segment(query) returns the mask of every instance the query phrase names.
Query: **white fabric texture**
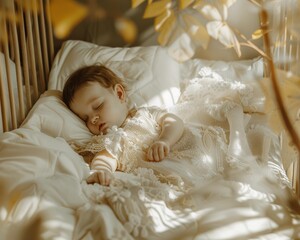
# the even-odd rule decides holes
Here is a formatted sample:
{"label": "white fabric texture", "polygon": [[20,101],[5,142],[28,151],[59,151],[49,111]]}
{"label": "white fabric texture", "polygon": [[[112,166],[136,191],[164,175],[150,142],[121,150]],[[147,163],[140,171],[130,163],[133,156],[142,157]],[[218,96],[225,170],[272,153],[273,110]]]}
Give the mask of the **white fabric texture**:
{"label": "white fabric texture", "polygon": [[184,65],[184,69],[185,71],[184,76],[189,79],[197,75],[200,70],[204,67],[209,67],[214,72],[220,75],[224,80],[229,81],[235,81],[233,80],[243,81],[247,82],[260,79],[263,75],[263,71],[264,67],[263,58],[258,57],[253,59],[248,60],[228,61],[220,61],[200,59],[194,59],[187,61]]}
{"label": "white fabric texture", "polygon": [[[180,99],[169,107],[169,111],[175,112],[195,129],[209,129],[201,132],[203,154],[189,162],[185,157],[171,157],[158,163],[149,163],[139,159],[144,165],[133,166],[131,172],[116,172],[110,187],[86,184],[85,180],[89,175],[88,165],[84,163],[83,158],[70,147],[71,143],[82,144],[91,139],[91,135],[82,121],[67,109],[61,100],[61,91],[48,91],[37,102],[20,129],[2,134],[0,138],[0,184],[0,204],[0,239],[17,239],[16,234],[25,232],[30,236],[37,233],[40,239],[86,239],[90,240],[103,239],[274,239],[300,239],[300,225],[299,204],[293,195],[281,161],[286,154],[282,148],[280,136],[272,132],[257,113],[262,111],[264,100],[257,88],[242,79],[225,79],[212,68],[201,69],[196,63],[193,68],[180,68],[192,70],[193,74],[187,75]],[[249,112],[242,120],[252,153],[252,158],[239,159],[235,162],[230,158],[223,158],[227,153],[228,139],[229,127],[224,117],[227,107],[221,104],[225,99],[241,105]],[[65,75],[58,71],[66,58],[62,51],[57,58],[49,85],[59,88],[55,79]],[[209,161],[219,172],[204,179],[198,167],[203,165],[201,158]],[[212,112],[209,107],[214,98],[219,104]],[[238,164],[257,159],[257,165],[246,165]],[[105,48],[108,56],[112,55],[113,49]],[[222,167],[216,159],[216,155],[222,157]],[[233,95],[234,90],[248,90],[238,92],[237,96]],[[155,74],[164,67],[158,65]],[[116,131],[117,137],[125,137]],[[183,138],[181,143],[190,144]],[[160,106],[164,106],[164,101],[159,101]],[[153,125],[153,133],[157,131]],[[71,46],[77,42],[70,42]],[[121,145],[113,144],[117,148]],[[150,55],[156,52],[151,50]],[[230,94],[228,99],[225,93]],[[216,139],[220,140],[216,145]]]}
{"label": "white fabric texture", "polygon": [[162,105],[166,107],[172,106],[178,99],[180,92],[180,79],[179,64],[167,54],[166,50],[159,46],[146,47],[118,48],[105,47],[82,41],[70,40],[65,42],[55,58],[52,67],[49,78],[48,89],[62,90],[65,82],[70,74],[77,69],[84,66],[95,64],[103,64],[112,70],[122,78],[128,86],[129,89],[128,94],[131,101],[139,106],[144,105]]}
{"label": "white fabric texture", "polygon": [[[41,239],[169,239],[248,239],[254,236],[264,239],[299,239],[299,217],[291,205],[298,206],[291,194],[285,174],[281,175],[279,138],[265,127],[260,125],[251,125],[247,130],[250,140],[265,142],[266,137],[271,140],[264,148],[255,150],[260,157],[260,167],[252,169],[246,168],[225,168],[222,173],[205,180],[196,168],[191,168],[184,159],[166,159],[158,163],[151,163],[137,168],[130,173],[117,172],[110,188],[97,185],[87,185],[84,180],[89,175],[89,170],[82,158],[73,151],[64,139],[51,137],[35,129],[20,128],[2,135],[0,141],[0,179],[5,185],[5,198],[10,199],[9,207],[1,209],[1,221],[6,222],[0,226],[8,236],[19,230],[16,225],[20,220],[29,224],[38,216],[41,220],[40,231]],[[207,146],[218,147],[210,141],[206,141]]]}
{"label": "white fabric texture", "polygon": [[[171,108],[180,99],[179,91],[183,92],[188,85],[190,80],[197,76],[199,71],[205,66],[209,67],[210,71],[223,78],[227,81],[242,81],[253,85],[255,98],[258,101],[256,110],[260,112],[264,111],[263,107],[265,99],[264,93],[260,89],[258,83],[258,78],[262,76],[262,60],[258,59],[228,62],[218,61],[211,61],[199,59],[194,59],[182,64],[176,63],[166,52],[163,48],[156,46],[151,47],[117,48],[103,47],[90,43],[73,40],[65,42],[55,58],[50,74],[49,82],[48,86],[49,90],[42,95],[28,115],[23,124],[24,127],[38,129],[42,132],[54,137],[59,136],[67,140],[80,143],[90,138],[91,135],[85,126],[74,114],[70,113],[61,99],[61,91],[67,78],[73,71],[82,66],[98,63],[101,63],[113,68],[124,80],[130,87],[130,104],[138,106],[155,106]],[[215,120],[205,114],[200,117],[204,124],[207,120],[211,123]],[[191,116],[194,112],[192,108],[189,114],[182,117]],[[213,124],[220,124],[218,121]]]}
{"label": "white fabric texture", "polygon": [[[148,167],[146,153],[153,142],[158,139],[161,129],[157,123],[156,116],[161,114],[163,110],[156,107],[142,107],[137,109],[136,114],[131,118],[127,119],[124,127],[118,128],[115,126],[105,135],[94,136],[88,144],[82,146],[79,151],[75,149],[78,152],[90,152],[95,155],[102,150],[105,149],[118,160],[118,166],[122,166],[121,171],[127,172],[131,172],[140,167]],[[221,128],[212,126],[201,126],[201,123],[197,127],[187,124],[181,137],[177,143],[172,148],[168,156],[170,160],[185,161],[187,165],[193,165],[189,171],[191,171],[195,167],[199,178],[204,180],[215,176],[224,170],[223,161],[227,151],[227,141],[225,132]],[[218,149],[212,146],[220,146]],[[208,158],[214,158],[213,162]]]}
{"label": "white fabric texture", "polygon": [[66,141],[71,142],[83,143],[92,137],[92,135],[89,131],[84,122],[72,112],[68,108],[62,100],[62,95],[61,91],[55,90],[49,90],[42,94],[39,100],[35,104],[23,122],[21,127],[25,128],[30,129],[44,133],[52,137],[63,137]]}

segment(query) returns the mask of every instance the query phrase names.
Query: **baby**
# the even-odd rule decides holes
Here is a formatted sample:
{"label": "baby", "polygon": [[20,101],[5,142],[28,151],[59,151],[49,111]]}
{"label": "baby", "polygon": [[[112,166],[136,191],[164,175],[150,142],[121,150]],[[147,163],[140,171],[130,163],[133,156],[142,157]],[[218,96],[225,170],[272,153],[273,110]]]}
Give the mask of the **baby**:
{"label": "baby", "polygon": [[[147,160],[152,161],[160,161],[168,155],[173,144],[177,142],[182,135],[184,127],[183,122],[178,116],[160,109],[153,108],[148,111],[142,108],[141,110],[134,109],[129,109],[127,102],[127,98],[126,87],[122,80],[113,72],[105,66],[92,65],[80,69],[71,74],[64,87],[63,94],[63,99],[67,106],[80,118],[85,122],[90,132],[99,137],[104,141],[97,141],[100,144],[90,163],[90,167],[93,172],[86,181],[89,183],[98,183],[102,185],[109,185],[112,178],[112,174],[117,170],[122,170],[126,168],[125,163],[120,162],[119,155],[112,150],[108,151],[109,147],[105,147],[105,138],[102,137],[110,132],[112,128],[116,129],[123,128],[134,115],[147,115],[149,119],[145,119],[145,127],[149,129],[153,126],[157,128],[157,123],[159,126],[159,133],[150,144],[146,153]],[[155,135],[155,128],[149,132],[145,132],[146,135]]]}
{"label": "baby", "polygon": [[[146,107],[132,108],[128,107],[126,87],[122,80],[113,72],[105,66],[92,65],[80,69],[71,74],[65,85],[63,92],[63,100],[74,113],[85,122],[90,132],[95,135],[88,143],[74,150],[84,156],[93,173],[86,179],[89,184],[97,183],[108,186],[116,170],[126,172],[130,172],[139,167],[157,168],[164,165],[154,165],[148,162],[158,162],[166,158],[171,161],[175,168],[171,171],[178,171],[178,174],[198,176],[202,179],[208,179],[220,173],[229,165],[247,166],[252,162],[251,151],[248,144],[244,128],[244,115],[242,106],[235,101],[226,99],[218,101],[219,109],[218,115],[222,114],[229,124],[230,131],[229,144],[224,129],[216,126],[199,124],[195,126],[185,123],[176,115],[158,107]],[[186,161],[185,168],[175,166],[182,161]],[[159,175],[165,175],[162,171]]]}

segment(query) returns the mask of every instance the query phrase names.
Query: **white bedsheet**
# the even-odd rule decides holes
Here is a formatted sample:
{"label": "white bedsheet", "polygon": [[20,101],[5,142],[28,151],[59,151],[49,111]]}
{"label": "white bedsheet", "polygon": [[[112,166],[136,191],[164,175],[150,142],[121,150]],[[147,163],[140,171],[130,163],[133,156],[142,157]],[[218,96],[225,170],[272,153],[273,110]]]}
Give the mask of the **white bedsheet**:
{"label": "white bedsheet", "polygon": [[[83,181],[89,172],[88,167],[63,139],[50,137],[42,133],[35,131],[21,128],[2,135],[0,149],[0,181],[4,186],[1,200],[2,204],[1,211],[1,239],[17,239],[18,233],[33,234],[32,229],[40,229],[34,233],[41,235],[41,239],[143,239],[143,235],[147,239],[196,239],[224,239],[299,239],[299,214],[293,217],[290,213],[288,204],[292,199],[287,195],[288,189],[284,189],[272,184],[262,170],[256,178],[255,190],[250,186],[244,178],[242,181],[223,178],[216,178],[185,195],[180,191],[175,191],[166,184],[160,184],[154,180],[150,169],[141,170],[135,174],[117,173],[115,183],[109,188],[96,185],[88,185]],[[163,164],[167,167],[175,167],[172,161],[166,160]],[[188,207],[184,209],[179,207],[190,204],[196,206],[196,210]],[[37,216],[41,218],[38,225],[35,221]],[[24,228],[31,224],[35,224],[33,228]],[[163,195],[165,195],[165,201],[161,201]],[[179,208],[175,212],[177,204]]]}
{"label": "white bedsheet", "polygon": [[[87,240],[106,239],[211,239],[300,239],[300,210],[298,201],[292,194],[281,163],[281,148],[279,136],[270,133],[268,137],[255,142],[259,128],[251,128],[249,136],[260,155],[262,145],[270,146],[266,160],[268,164],[249,175],[244,170],[224,171],[223,174],[205,182],[200,182],[196,187],[190,188],[180,184],[180,179],[167,175],[173,172],[181,173],[186,167],[184,162],[175,162],[167,159],[148,168],[141,168],[130,174],[117,172],[114,180],[110,187],[103,187],[99,185],[87,185],[84,180],[89,174],[89,169],[80,156],[74,152],[66,141],[82,141],[86,136],[90,137],[84,124],[71,113],[61,101],[57,92],[48,92],[37,102],[21,128],[2,134],[0,140],[0,239],[24,239],[24,236],[38,236],[37,239],[83,239]],[[194,111],[188,116],[180,117],[199,120],[203,123],[212,124],[212,119],[201,114],[202,108],[199,112]],[[151,169],[155,169],[159,172],[164,172],[169,183],[159,181]],[[188,80],[200,70],[191,71],[199,64],[193,61],[187,71],[192,73]],[[249,125],[259,123],[261,116],[253,114]],[[229,81],[236,74],[228,74]],[[256,96],[260,103],[260,93]],[[222,67],[228,64],[218,64]],[[200,98],[198,104],[202,107]]]}

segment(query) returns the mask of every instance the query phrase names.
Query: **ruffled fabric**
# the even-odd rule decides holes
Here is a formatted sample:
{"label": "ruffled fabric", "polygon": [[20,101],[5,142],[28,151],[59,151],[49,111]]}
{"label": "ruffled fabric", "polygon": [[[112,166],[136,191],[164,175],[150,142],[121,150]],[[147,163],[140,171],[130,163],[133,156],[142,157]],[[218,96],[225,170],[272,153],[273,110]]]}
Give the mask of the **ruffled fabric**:
{"label": "ruffled fabric", "polygon": [[177,105],[190,105],[197,106],[200,104],[204,104],[207,112],[212,117],[219,121],[222,121],[226,120],[226,113],[237,105],[242,105],[245,112],[249,112],[251,113],[264,111],[265,98],[262,94],[261,90],[259,90],[257,86],[249,83],[245,83],[238,81],[232,81],[224,80],[221,76],[214,72],[208,67],[203,67],[199,72],[197,77],[189,80],[184,89]]}
{"label": "ruffled fabric", "polygon": [[[117,171],[131,172],[138,167],[145,165],[144,161],[147,161],[146,154],[152,143],[158,138],[161,131],[161,127],[157,122],[156,118],[167,111],[154,107],[149,108],[140,108],[132,118],[127,119],[123,128],[111,127],[106,135],[102,135],[94,136],[89,143],[77,149],[78,153],[90,153],[94,155],[100,151],[106,149],[111,155],[117,159],[118,163]],[[222,129],[218,127],[196,126],[187,125],[184,130],[182,137],[172,148],[168,159],[184,161],[196,168],[199,174],[203,179],[207,179],[218,174],[224,170],[224,161],[227,150],[227,142],[226,135]],[[219,146],[217,149],[215,146]]]}
{"label": "ruffled fabric", "polygon": [[103,150],[107,150],[113,157],[117,159],[118,165],[117,170],[126,172],[130,172],[139,166],[139,162],[146,160],[146,152],[149,147],[158,137],[161,130],[156,118],[166,111],[155,107],[148,108],[140,108],[133,117],[127,118],[123,128],[118,128],[115,126],[108,130],[107,135],[101,135],[93,136],[87,144],[74,148],[78,153],[84,156],[93,156]]}
{"label": "ruffled fabric", "polygon": [[[111,208],[128,233],[135,239],[177,239],[186,238],[217,239],[215,234],[210,236],[204,229],[207,221],[216,228],[216,224],[223,228],[226,224],[238,221],[238,228],[241,238],[245,238],[245,232],[251,232],[251,237],[258,227],[261,234],[261,225],[268,226],[267,232],[274,233],[274,221],[270,224],[240,224],[242,219],[252,219],[273,218],[278,224],[279,218],[285,225],[289,217],[275,216],[270,216],[271,209],[280,209],[276,203],[288,201],[288,190],[291,186],[281,163],[282,154],[280,144],[280,138],[266,127],[246,120],[241,116],[237,121],[243,121],[247,140],[252,153],[247,155],[241,151],[240,155],[233,156],[229,151],[229,127],[225,117],[235,117],[230,109],[237,105],[242,105],[244,109],[258,109],[257,101],[251,97],[251,87],[236,82],[226,82],[208,69],[204,68],[199,74],[203,81],[198,78],[193,80],[183,93],[180,101],[171,111],[177,114],[186,121],[183,134],[177,143],[173,145],[168,157],[160,162],[146,162],[146,150],[159,135],[161,129],[156,120],[164,111],[157,108],[140,108],[132,118],[127,119],[122,130],[112,129],[100,145],[113,152],[119,157],[118,161],[123,165],[123,172],[116,172],[109,187],[97,184],[91,185],[83,183],[83,190],[88,199],[93,203],[106,204]],[[230,235],[227,239],[235,238],[236,230],[234,236]],[[248,97],[246,91],[250,91]]]}

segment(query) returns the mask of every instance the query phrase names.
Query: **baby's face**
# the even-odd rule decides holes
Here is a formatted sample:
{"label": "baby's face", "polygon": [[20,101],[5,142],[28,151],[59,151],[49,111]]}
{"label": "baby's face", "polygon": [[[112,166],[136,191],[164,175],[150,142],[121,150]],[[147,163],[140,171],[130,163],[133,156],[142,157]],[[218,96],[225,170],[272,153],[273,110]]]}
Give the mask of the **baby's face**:
{"label": "baby's face", "polygon": [[73,100],[70,105],[70,109],[76,114],[83,120],[85,121],[88,128],[93,134],[97,135],[102,134],[106,134],[108,129],[115,125],[115,126],[120,127],[127,117],[128,111],[125,100],[125,91],[123,87],[118,83],[114,88],[105,88],[101,86],[99,82],[88,82],[83,86],[75,92]]}

